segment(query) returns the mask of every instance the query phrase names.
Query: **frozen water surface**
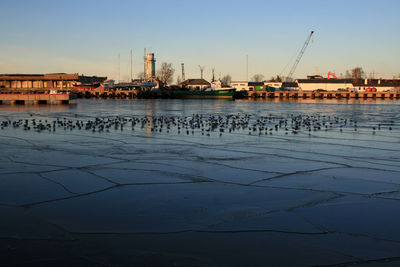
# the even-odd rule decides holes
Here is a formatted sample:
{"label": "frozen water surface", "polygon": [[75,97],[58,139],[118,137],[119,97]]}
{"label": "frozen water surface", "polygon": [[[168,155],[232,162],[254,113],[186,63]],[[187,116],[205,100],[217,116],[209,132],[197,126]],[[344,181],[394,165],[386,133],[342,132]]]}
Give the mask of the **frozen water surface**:
{"label": "frozen water surface", "polygon": [[0,110],[0,241],[0,264],[41,265],[134,266],[152,265],[169,266],[395,266],[400,264],[400,107],[399,101],[310,101],[300,102],[180,100],[78,100],[72,105],[23,106],[1,105]]}

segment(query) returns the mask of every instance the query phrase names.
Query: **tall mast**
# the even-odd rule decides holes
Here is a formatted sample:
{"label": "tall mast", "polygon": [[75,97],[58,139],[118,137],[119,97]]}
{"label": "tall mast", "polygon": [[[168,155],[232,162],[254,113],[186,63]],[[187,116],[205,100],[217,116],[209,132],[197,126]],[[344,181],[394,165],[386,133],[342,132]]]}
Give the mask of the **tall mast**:
{"label": "tall mast", "polygon": [[132,82],[133,78],[133,59],[132,48],[130,51],[130,82]]}
{"label": "tall mast", "polygon": [[146,78],[146,48],[144,48],[144,70],[143,75],[144,73],[144,78]]}
{"label": "tall mast", "polygon": [[201,79],[203,79],[203,73],[205,66],[199,66],[201,65],[197,66],[200,68],[201,75]]}
{"label": "tall mast", "polygon": [[248,55],[246,55],[246,82],[248,82]]}
{"label": "tall mast", "polygon": [[185,74],[184,67],[184,63],[181,63],[182,67],[182,81],[185,81]]}
{"label": "tall mast", "polygon": [[118,78],[117,83],[121,82],[120,81],[120,53],[118,53]]}

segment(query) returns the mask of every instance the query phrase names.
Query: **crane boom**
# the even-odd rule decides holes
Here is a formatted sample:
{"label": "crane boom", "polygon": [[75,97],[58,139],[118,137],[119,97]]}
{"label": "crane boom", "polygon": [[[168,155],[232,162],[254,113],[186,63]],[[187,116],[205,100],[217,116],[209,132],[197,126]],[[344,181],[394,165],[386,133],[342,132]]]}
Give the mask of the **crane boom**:
{"label": "crane boom", "polygon": [[309,43],[314,32],[315,31],[311,31],[310,35],[309,35],[304,44],[301,50],[298,55],[296,60],[294,64],[290,70],[290,71],[286,79],[286,81],[289,81],[292,77],[306,49]]}

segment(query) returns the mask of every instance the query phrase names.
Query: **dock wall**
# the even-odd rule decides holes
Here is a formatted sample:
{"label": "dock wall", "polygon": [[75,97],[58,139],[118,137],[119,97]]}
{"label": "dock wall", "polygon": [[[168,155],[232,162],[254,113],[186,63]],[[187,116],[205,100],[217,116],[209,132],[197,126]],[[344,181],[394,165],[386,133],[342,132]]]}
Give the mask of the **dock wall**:
{"label": "dock wall", "polygon": [[34,104],[58,103],[61,104],[68,104],[70,100],[75,99],[75,95],[69,94],[0,94],[0,103],[8,102],[12,104],[24,104],[27,102],[31,102]]}
{"label": "dock wall", "polygon": [[251,98],[295,98],[326,99],[336,99],[347,98],[360,99],[364,98],[369,99],[400,99],[400,93],[396,92],[361,92],[357,93],[353,92],[333,91],[325,91],[321,92],[317,91],[296,91],[277,91],[273,92],[261,91],[250,92],[246,95]]}

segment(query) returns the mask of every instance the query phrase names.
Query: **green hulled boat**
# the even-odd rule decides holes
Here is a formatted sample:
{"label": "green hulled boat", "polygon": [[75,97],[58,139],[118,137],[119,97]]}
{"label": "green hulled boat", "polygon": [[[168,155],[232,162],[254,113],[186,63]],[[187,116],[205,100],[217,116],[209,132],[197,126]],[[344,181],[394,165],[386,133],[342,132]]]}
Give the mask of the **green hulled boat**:
{"label": "green hulled boat", "polygon": [[177,98],[232,98],[236,90],[235,88],[231,89],[210,90],[199,90],[197,91],[183,90],[173,91],[173,96]]}
{"label": "green hulled boat", "polygon": [[232,99],[236,90],[236,88],[228,87],[223,87],[221,82],[222,81],[218,80],[211,83],[211,87],[201,90],[191,90],[187,89],[177,90],[173,92],[173,96],[177,98],[217,98]]}

